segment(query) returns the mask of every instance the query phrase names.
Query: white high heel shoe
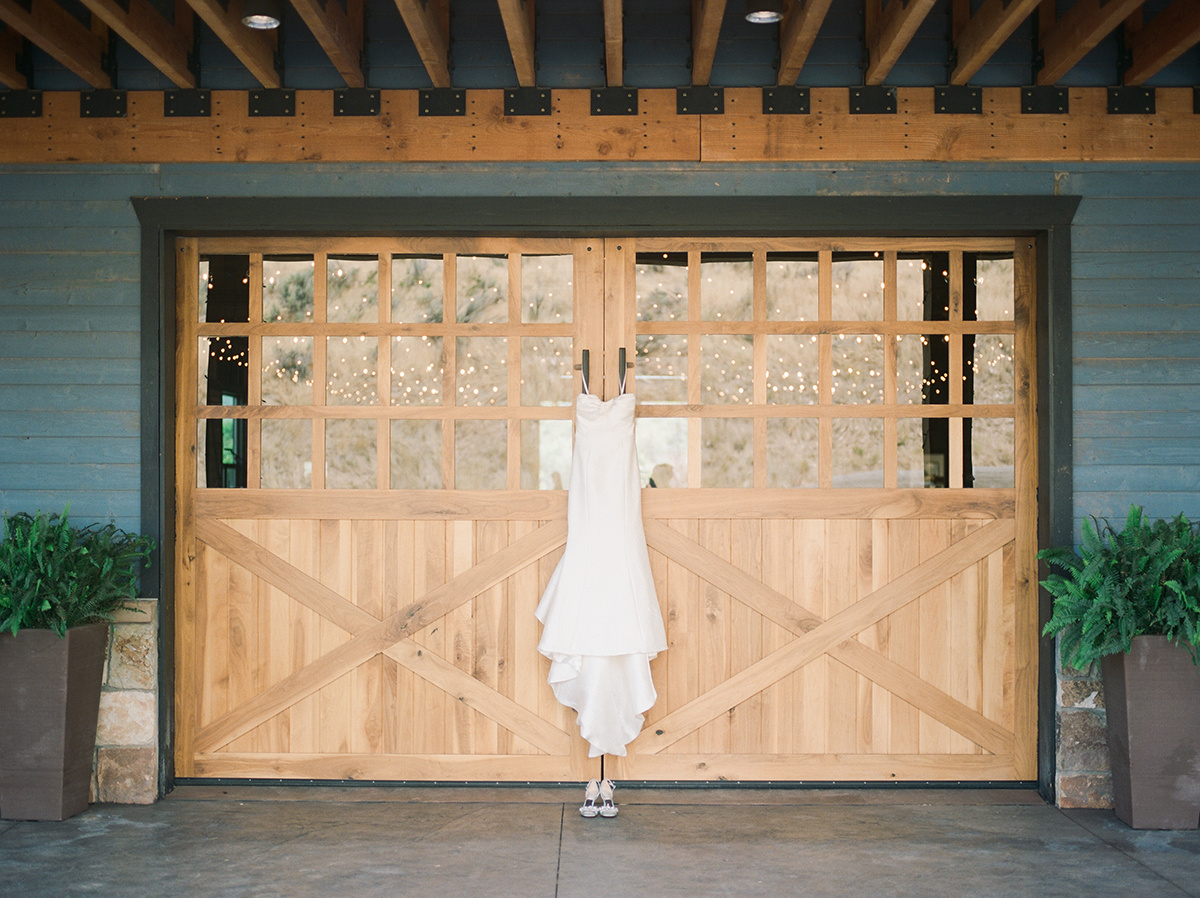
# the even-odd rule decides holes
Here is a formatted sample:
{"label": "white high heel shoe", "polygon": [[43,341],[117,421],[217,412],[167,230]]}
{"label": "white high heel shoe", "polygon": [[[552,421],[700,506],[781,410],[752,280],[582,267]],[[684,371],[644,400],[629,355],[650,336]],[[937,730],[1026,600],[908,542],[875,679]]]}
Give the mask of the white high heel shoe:
{"label": "white high heel shoe", "polygon": [[599,808],[599,814],[604,817],[609,818],[617,816],[618,809],[613,800],[613,795],[615,787],[614,783],[610,779],[605,779],[599,785],[599,795],[601,800],[601,804]]}
{"label": "white high heel shoe", "polygon": [[600,795],[600,785],[597,780],[593,779],[587,783],[585,790],[585,797],[583,805],[579,809],[579,813],[586,818],[592,818],[603,812],[597,804],[597,799]]}

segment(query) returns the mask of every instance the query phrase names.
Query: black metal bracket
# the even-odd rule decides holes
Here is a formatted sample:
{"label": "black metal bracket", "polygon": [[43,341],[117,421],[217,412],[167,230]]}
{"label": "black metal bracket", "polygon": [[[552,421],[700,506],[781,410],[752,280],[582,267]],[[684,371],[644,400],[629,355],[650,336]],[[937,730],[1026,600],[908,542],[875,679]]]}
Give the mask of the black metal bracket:
{"label": "black metal bracket", "polygon": [[295,117],[295,91],[291,89],[264,89],[250,91],[248,97],[248,115],[252,117]]}
{"label": "black metal bracket", "polygon": [[0,118],[39,118],[43,115],[42,102],[42,92],[37,90],[9,90],[0,92]]}
{"label": "black metal bracket", "polygon": [[611,88],[592,89],[590,106],[591,114],[604,116],[613,115],[636,115],[638,111],[639,94],[637,89],[632,89],[621,87],[609,87]]}
{"label": "black metal bracket", "polygon": [[551,89],[533,88],[519,88],[505,90],[504,116],[549,116],[552,112],[552,93]]}
{"label": "black metal bracket", "polygon": [[724,114],[724,88],[697,87],[677,89],[677,115]]}
{"label": "black metal bracket", "polygon": [[335,117],[348,116],[376,116],[380,114],[381,106],[381,93],[378,89],[356,88],[335,90],[333,108]]}
{"label": "black metal bracket", "polygon": [[173,90],[164,92],[164,117],[211,117],[211,92],[205,88],[200,90]]}
{"label": "black metal bracket", "polygon": [[126,92],[122,90],[93,90],[80,92],[80,116],[91,118],[121,118],[126,116],[127,107],[126,100]]}
{"label": "black metal bracket", "polygon": [[1053,86],[1036,86],[1021,88],[1021,114],[1069,114],[1069,93],[1067,89]]}
{"label": "black metal bracket", "polygon": [[864,86],[849,88],[849,113],[854,114],[895,114],[897,110],[896,88],[887,86]]}
{"label": "black metal bracket", "polygon": [[465,90],[459,90],[448,88],[437,88],[428,90],[420,90],[418,116],[465,116],[466,109]]}
{"label": "black metal bracket", "polygon": [[1126,115],[1130,114],[1147,115],[1153,115],[1156,111],[1156,93],[1154,88],[1132,87],[1109,87],[1107,91],[1107,110],[1109,115]]}
{"label": "black metal bracket", "polygon": [[935,114],[967,114],[982,115],[982,88],[963,85],[948,85],[935,88],[935,101],[934,108]]}
{"label": "black metal bracket", "polygon": [[806,115],[810,113],[810,93],[808,87],[782,86],[762,88],[762,114],[767,115]]}

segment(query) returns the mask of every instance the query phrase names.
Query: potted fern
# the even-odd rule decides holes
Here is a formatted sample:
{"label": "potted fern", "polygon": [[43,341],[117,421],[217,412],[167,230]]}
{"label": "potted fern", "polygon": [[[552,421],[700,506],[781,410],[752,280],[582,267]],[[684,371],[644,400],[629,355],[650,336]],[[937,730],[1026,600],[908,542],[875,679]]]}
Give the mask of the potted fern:
{"label": "potted fern", "polygon": [[1196,829],[1200,820],[1200,650],[1200,529],[1183,516],[1152,521],[1134,504],[1120,530],[1106,521],[1084,520],[1080,547],[1046,549],[1038,556],[1058,571],[1041,582],[1054,599],[1052,615],[1042,634],[1059,634],[1062,659],[1081,671],[1100,661],[1104,688],[1115,807],[1118,818],[1137,829]]}
{"label": "potted fern", "polygon": [[113,615],[136,596],[139,573],[153,546],[151,539],[121,531],[113,524],[78,527],[71,525],[64,514],[6,514],[0,544],[0,722],[0,819],[64,820],[87,807],[108,628]]}

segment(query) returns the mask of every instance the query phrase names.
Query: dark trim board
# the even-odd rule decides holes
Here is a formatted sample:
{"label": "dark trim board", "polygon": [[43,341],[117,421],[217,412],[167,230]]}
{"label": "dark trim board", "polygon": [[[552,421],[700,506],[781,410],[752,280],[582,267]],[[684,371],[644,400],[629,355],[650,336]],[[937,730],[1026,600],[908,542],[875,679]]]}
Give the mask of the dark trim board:
{"label": "dark trim board", "polygon": [[[600,197],[208,197],[132,198],[141,225],[142,279],[142,523],[160,546],[143,593],[160,596],[160,790],[173,789],[174,668],[173,547],[174,448],[173,444],[175,237],[200,235],[361,236],[385,234],[420,236],[820,236],[906,236],[1027,235],[1036,241],[1038,252],[1038,346],[1039,546],[1069,544],[1073,536],[1071,257],[1070,227],[1080,200],[1079,196],[888,196]],[[1054,801],[1056,683],[1053,639],[1041,638],[1039,645],[1038,726],[1038,788],[1045,800]],[[1049,617],[1049,599],[1041,594],[1038,626]]]}

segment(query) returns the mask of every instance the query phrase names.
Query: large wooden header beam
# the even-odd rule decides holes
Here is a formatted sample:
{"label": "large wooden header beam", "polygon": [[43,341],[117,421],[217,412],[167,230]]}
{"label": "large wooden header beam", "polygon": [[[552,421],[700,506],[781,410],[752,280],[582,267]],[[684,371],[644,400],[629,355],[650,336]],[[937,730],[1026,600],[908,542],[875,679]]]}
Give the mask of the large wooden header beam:
{"label": "large wooden header beam", "polygon": [[589,90],[555,90],[550,115],[506,116],[503,90],[469,91],[466,115],[420,115],[419,91],[383,90],[379,115],[335,116],[332,91],[296,91],[294,116],[251,116],[247,91],[211,91],[211,116],[165,117],[163,92],[128,92],[125,118],[81,117],[79,92],[45,92],[40,117],[0,119],[0,163],[339,162],[389,162],[654,161],[723,163],[897,161],[961,162],[966,161],[1200,161],[1200,123],[1191,88],[1158,88],[1154,115],[1110,114],[1105,88],[1071,88],[1068,113],[1024,114],[1020,88],[983,88],[980,114],[947,114],[937,111],[934,88],[897,88],[895,114],[855,114],[846,88],[811,89],[808,114],[764,114],[762,88],[725,89],[724,115],[679,114],[675,89],[640,90],[638,115],[593,115]]}

